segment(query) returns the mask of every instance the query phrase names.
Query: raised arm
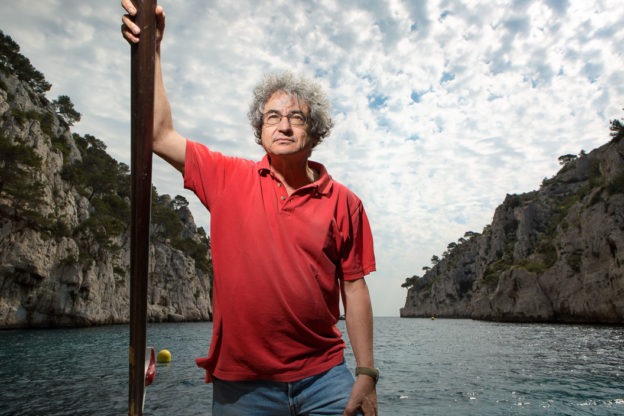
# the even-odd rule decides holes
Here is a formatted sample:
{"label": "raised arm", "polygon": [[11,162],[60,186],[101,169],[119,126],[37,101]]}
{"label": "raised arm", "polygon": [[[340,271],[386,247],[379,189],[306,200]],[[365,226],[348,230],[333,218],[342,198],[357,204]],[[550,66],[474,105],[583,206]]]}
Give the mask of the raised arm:
{"label": "raised arm", "polygon": [[[160,47],[165,27],[165,14],[162,6],[157,6],[155,12],[157,21],[155,67],[154,114],[153,151],[179,171],[184,174],[186,139],[174,130],[170,106],[167,98],[162,76]],[[128,13],[122,17],[121,31],[124,37],[129,43],[136,43],[140,41],[140,28],[134,23],[133,19],[137,12],[133,5],[131,0],[122,0],[122,6]]]}

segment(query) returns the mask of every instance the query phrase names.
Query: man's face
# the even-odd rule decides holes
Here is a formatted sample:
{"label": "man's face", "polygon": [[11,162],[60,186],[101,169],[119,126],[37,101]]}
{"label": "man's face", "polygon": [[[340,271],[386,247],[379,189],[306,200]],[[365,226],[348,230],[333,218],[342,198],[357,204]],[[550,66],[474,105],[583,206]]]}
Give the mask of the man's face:
{"label": "man's face", "polygon": [[[313,145],[313,139],[308,135],[309,121],[302,125],[297,125],[296,119],[303,115],[305,119],[309,119],[309,109],[307,104],[296,97],[288,94],[282,91],[278,91],[272,95],[265,105],[263,113],[265,114],[261,137],[262,145],[268,154],[280,156],[299,155],[306,151],[308,157]],[[283,116],[277,124],[267,124],[267,117],[279,119],[279,115]],[[291,115],[291,121],[288,119],[287,115]]]}

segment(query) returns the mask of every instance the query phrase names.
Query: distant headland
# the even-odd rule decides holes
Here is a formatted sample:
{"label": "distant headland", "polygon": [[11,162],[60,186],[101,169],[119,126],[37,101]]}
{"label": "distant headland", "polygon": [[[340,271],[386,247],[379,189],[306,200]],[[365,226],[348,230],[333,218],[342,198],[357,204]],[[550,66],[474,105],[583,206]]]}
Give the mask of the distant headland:
{"label": "distant headland", "polygon": [[442,257],[432,256],[432,267],[424,267],[425,275],[408,277],[402,286],[408,288],[405,306],[399,311],[402,317],[433,317],[462,318],[514,322],[542,322],[624,324],[624,129],[621,121],[611,121],[611,141],[589,153],[563,155],[558,159],[562,167],[554,177],[544,180],[539,190],[519,195],[508,195],[495,211],[492,223],[486,226],[482,233],[468,232],[456,242],[450,243]]}

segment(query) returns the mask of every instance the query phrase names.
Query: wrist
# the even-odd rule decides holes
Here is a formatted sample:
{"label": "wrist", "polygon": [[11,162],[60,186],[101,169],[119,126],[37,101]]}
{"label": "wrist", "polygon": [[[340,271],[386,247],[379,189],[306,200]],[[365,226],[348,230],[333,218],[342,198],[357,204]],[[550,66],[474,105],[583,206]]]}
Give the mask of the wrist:
{"label": "wrist", "polygon": [[359,366],[360,367],[356,367],[355,375],[357,377],[361,375],[368,377],[370,377],[373,381],[375,385],[376,385],[379,379],[379,370],[375,368]]}

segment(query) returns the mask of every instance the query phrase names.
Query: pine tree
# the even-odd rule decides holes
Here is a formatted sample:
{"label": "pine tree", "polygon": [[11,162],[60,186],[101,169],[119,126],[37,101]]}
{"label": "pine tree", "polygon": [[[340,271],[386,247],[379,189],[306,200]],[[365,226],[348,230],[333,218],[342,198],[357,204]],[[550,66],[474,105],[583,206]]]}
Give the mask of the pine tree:
{"label": "pine tree", "polygon": [[20,53],[20,47],[10,36],[6,35],[0,30],[0,70],[7,74],[15,74],[20,80],[25,81],[28,85],[32,87],[35,92],[41,95],[50,90],[51,86],[45,79],[42,73],[35,69],[27,58]]}
{"label": "pine tree", "polygon": [[74,109],[74,105],[71,101],[69,96],[65,95],[61,95],[55,100],[52,103],[57,113],[63,120],[68,126],[72,126],[76,122],[80,121],[82,115]]}
{"label": "pine tree", "polygon": [[615,119],[610,122],[610,127],[612,139],[612,141],[617,143],[618,142],[624,137],[624,124],[619,120]]}
{"label": "pine tree", "polygon": [[8,215],[16,219],[23,219],[36,222],[41,219],[37,208],[43,201],[42,194],[43,184],[34,178],[33,171],[41,168],[42,158],[36,154],[32,148],[19,142],[15,144],[5,136],[0,135],[0,181],[0,196],[8,197],[12,201],[11,206],[2,204],[2,215]]}

